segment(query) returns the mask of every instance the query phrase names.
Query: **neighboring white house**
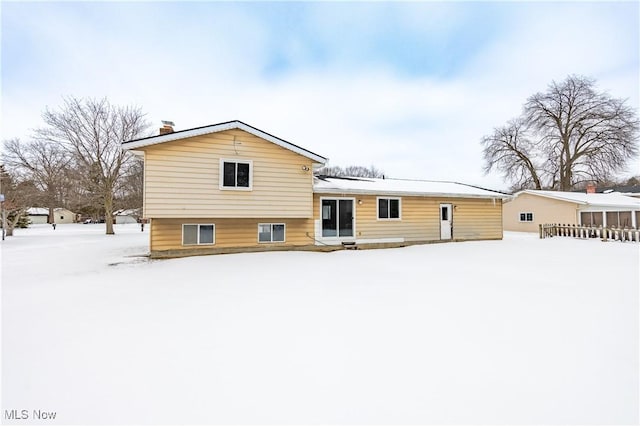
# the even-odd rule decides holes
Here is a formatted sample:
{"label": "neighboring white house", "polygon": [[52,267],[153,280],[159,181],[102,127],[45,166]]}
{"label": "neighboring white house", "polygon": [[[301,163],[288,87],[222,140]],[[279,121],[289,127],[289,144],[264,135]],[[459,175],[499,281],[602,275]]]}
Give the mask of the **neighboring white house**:
{"label": "neighboring white house", "polygon": [[44,224],[48,223],[49,209],[45,208],[37,207],[32,207],[27,209],[27,216],[31,224]]}
{"label": "neighboring white house", "polygon": [[524,190],[516,193],[511,201],[507,201],[503,207],[503,222],[504,230],[511,231],[537,232],[539,224],[595,225],[594,226],[637,228],[640,224],[640,199],[631,197],[617,193],[595,193],[530,190]]}
{"label": "neighboring white house", "polygon": [[[33,224],[44,224],[48,223],[49,209],[42,207],[32,207],[27,210],[27,215],[32,225]],[[57,224],[64,224],[75,223],[76,214],[68,209],[62,208],[54,208],[54,222]]]}
{"label": "neighboring white house", "polygon": [[115,212],[114,215],[116,224],[126,224],[137,223],[140,216],[140,209],[123,209]]}

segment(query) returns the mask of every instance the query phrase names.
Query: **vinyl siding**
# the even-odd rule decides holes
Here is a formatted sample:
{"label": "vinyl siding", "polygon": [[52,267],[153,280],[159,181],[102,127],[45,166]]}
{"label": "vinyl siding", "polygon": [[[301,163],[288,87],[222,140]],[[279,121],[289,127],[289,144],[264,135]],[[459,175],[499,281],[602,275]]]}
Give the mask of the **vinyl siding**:
{"label": "vinyl siding", "polygon": [[[377,220],[377,196],[365,195],[367,196],[355,196],[355,212],[356,216],[355,231],[356,239],[370,239],[403,238],[406,242],[419,241],[431,241],[440,239],[440,203],[449,203],[454,205],[453,218],[453,239],[502,239],[502,200],[482,199],[446,198],[407,196],[400,197],[392,196],[382,198],[401,198],[401,219],[385,220]],[[338,194],[314,194],[314,212],[316,221],[321,218],[320,205],[321,198],[349,198],[354,196],[342,197]]]}
{"label": "vinyl siding", "polygon": [[[539,224],[555,223],[566,224],[577,224],[577,215],[576,210],[578,205],[567,201],[557,200],[530,194],[522,193],[511,201],[505,203],[503,207],[504,213],[504,229],[508,231],[533,232],[539,232]],[[533,222],[520,222],[519,218],[520,213],[532,212],[534,215]]]}
{"label": "vinyl siding", "polygon": [[451,202],[454,206],[453,217],[453,239],[475,240],[492,239],[500,239],[503,237],[502,218],[502,200],[498,199],[494,200],[481,200],[455,199]]}
{"label": "vinyl siding", "polygon": [[[313,240],[309,236],[313,236],[313,221],[309,219],[275,218],[271,219],[262,219],[250,218],[246,219],[210,218],[187,218],[153,219],[151,223],[151,233],[150,248],[152,252],[171,250],[189,250],[238,247],[251,247],[264,246],[265,248],[277,246],[301,246],[313,244]],[[182,224],[215,224],[215,245],[182,245]],[[285,223],[285,243],[258,243],[258,223]]]}
{"label": "vinyl siding", "polygon": [[[312,218],[312,160],[238,129],[169,142],[144,148],[145,162],[145,192],[144,197],[145,217],[153,219],[158,218]],[[252,191],[220,189],[220,159],[253,161]],[[304,165],[309,171],[303,170]]]}

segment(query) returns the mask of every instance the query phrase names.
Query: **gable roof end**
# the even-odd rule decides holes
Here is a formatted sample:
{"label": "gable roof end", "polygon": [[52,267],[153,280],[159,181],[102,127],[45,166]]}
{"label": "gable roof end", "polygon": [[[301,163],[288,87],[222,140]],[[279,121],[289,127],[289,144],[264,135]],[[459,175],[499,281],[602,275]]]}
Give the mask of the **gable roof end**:
{"label": "gable roof end", "polygon": [[233,129],[239,129],[301,155],[321,164],[327,163],[327,158],[321,156],[303,148],[249,125],[238,120],[226,122],[205,126],[184,130],[122,142],[123,149],[132,150],[158,144],[191,137],[220,132]]}

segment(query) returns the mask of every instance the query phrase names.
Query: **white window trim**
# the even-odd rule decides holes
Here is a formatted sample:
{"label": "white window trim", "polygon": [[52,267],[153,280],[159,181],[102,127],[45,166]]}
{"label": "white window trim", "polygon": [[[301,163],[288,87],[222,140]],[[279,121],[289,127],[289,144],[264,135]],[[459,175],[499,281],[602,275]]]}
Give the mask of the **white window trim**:
{"label": "white window trim", "polygon": [[[533,223],[535,220],[535,216],[533,212],[519,212],[518,215],[519,222],[524,223]],[[527,214],[531,214],[531,220],[526,220],[526,215],[529,215]],[[525,220],[522,220],[522,215],[525,215]]]}
{"label": "white window trim", "polygon": [[[216,241],[216,228],[215,224],[211,223],[203,223],[205,224],[197,223],[186,223],[182,225],[182,235],[181,240],[182,246],[196,246],[207,245],[205,246],[215,245]],[[197,226],[197,239],[198,241],[194,244],[184,244],[184,226]],[[213,226],[213,243],[200,243],[200,226]]]}
{"label": "white window trim", "polygon": [[[376,217],[378,221],[401,221],[402,219],[402,198],[398,197],[377,197],[376,200]],[[397,218],[380,218],[380,213],[379,209],[380,205],[379,202],[381,199],[392,200],[398,200],[399,217]],[[389,204],[389,215],[390,213],[390,202]]]}
{"label": "white window trim", "polygon": [[[265,244],[282,243],[286,242],[286,223],[258,223],[257,235],[257,239],[259,244]],[[271,235],[271,240],[269,241],[260,241],[260,226],[263,225],[269,225],[271,229],[270,233]],[[283,240],[281,241],[274,241],[273,238],[273,226],[275,225],[282,225],[283,227]]]}
{"label": "white window trim", "polygon": [[[237,159],[221,158],[219,166],[219,190],[240,191],[252,191],[253,181],[253,160]],[[234,163],[249,164],[249,187],[236,187],[224,186],[224,162]],[[236,173],[236,179],[237,177],[237,171]]]}

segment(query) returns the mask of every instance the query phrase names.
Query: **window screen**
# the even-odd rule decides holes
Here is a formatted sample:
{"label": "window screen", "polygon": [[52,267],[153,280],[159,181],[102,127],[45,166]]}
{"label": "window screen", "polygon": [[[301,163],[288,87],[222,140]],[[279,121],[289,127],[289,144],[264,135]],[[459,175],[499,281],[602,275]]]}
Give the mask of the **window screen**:
{"label": "window screen", "polygon": [[197,244],[198,240],[198,225],[183,225],[183,245],[193,245]]}
{"label": "window screen", "polygon": [[259,242],[285,242],[285,224],[258,224],[258,238]]}
{"label": "window screen", "polygon": [[270,242],[271,240],[271,225],[269,224],[259,224],[258,226],[259,238],[259,242]]}
{"label": "window screen", "polygon": [[215,225],[211,224],[185,224],[183,227],[183,236],[182,241],[183,245],[209,245],[215,243]]}

